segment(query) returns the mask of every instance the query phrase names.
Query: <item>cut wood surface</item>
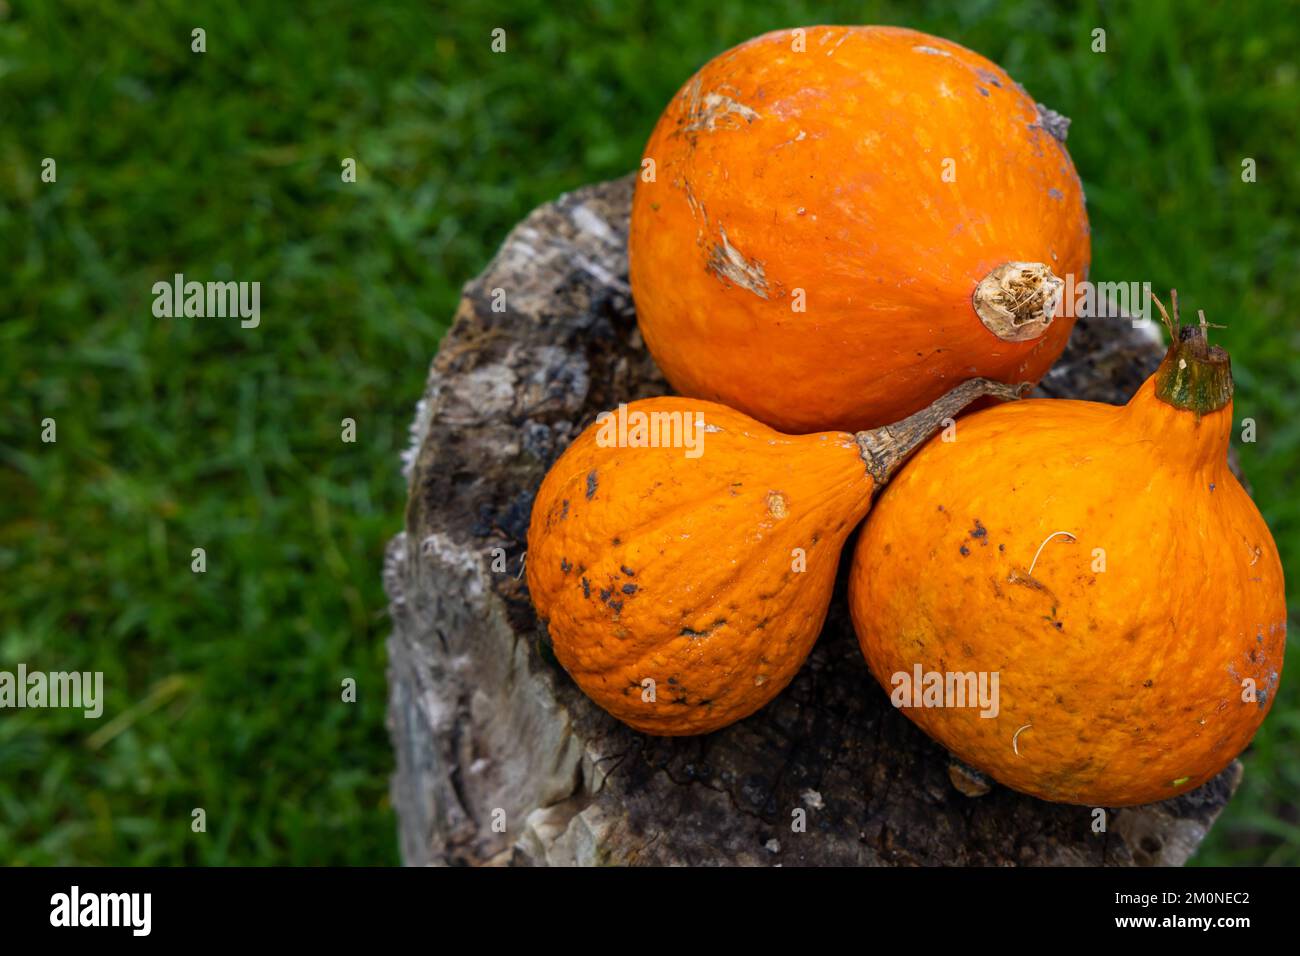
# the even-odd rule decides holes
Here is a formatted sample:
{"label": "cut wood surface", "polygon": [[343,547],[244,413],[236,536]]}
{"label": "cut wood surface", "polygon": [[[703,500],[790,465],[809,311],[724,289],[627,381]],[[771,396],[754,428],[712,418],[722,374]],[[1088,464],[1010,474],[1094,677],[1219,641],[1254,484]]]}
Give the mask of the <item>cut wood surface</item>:
{"label": "cut wood surface", "polygon": [[[1049,804],[1001,787],[960,765],[897,711],[866,668],[850,623],[840,582],[819,642],[793,683],[760,712],[722,731],[696,738],[654,738],[629,730],[588,701],[557,664],[530,603],[521,571],[532,498],[550,464],[600,410],[669,391],[640,339],[627,280],[626,235],[633,181],[628,178],[579,189],[537,209],[514,229],[484,273],[466,286],[453,326],[442,342],[417,411],[406,469],[410,489],[405,528],[388,547],[384,575],[394,627],[389,643],[389,724],[398,764],[392,786],[404,860],[409,864],[1176,865],[1188,860],[1242,777],[1237,761],[1201,789],[1160,804],[1104,811],[1101,833],[1095,808]],[[1123,403],[1155,368],[1162,354],[1156,335],[1122,320],[1079,318],[1067,351],[1035,394]]]}

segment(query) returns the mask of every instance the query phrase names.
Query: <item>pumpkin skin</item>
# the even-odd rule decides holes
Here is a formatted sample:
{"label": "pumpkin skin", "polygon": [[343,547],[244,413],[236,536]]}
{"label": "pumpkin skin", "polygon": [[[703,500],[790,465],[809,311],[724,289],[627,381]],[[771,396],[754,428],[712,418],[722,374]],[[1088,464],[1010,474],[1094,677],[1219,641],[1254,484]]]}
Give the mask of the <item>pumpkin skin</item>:
{"label": "pumpkin skin", "polygon": [[[628,423],[639,413],[675,413],[703,423],[702,452],[693,458],[681,447],[621,447],[609,444],[600,422],[583,431],[548,472],[532,505],[526,564],[528,589],[557,659],[590,698],[614,716],[642,732],[683,736],[716,730],[753,713],[786,687],[804,661],[823,625],[844,540],[868,510],[875,489],[911,451],[976,396],[998,390],[992,382],[966,382],[915,418],[880,432],[784,435],[726,406],[678,397],[647,399],[625,406]],[[654,680],[654,700],[642,699],[645,679]]]}
{"label": "pumpkin skin", "polygon": [[[905,714],[953,753],[1009,787],[1055,802],[1120,807],[1171,798],[1209,781],[1245,747],[1271,707],[1282,668],[1286,626],[1284,576],[1275,544],[1259,512],[1226,464],[1232,417],[1230,376],[1225,406],[1199,414],[1157,396],[1185,368],[1198,369],[1195,347],[1180,343],[1125,407],[1064,400],[1032,400],[982,411],[961,421],[955,443],[930,442],[883,493],[857,544],[850,580],[851,614],[871,672],[892,693],[902,673],[998,672],[1000,701],[996,717],[982,718],[978,707],[904,707]],[[1255,681],[1257,700],[1242,700],[1245,679]]]}
{"label": "pumpkin skin", "polygon": [[[1065,147],[1043,125],[1054,125],[999,66],[953,43],[903,28],[807,27],[804,53],[792,52],[793,31],[769,33],[722,54],[704,66],[669,103],[643,153],[654,165],[654,180],[637,179],[629,237],[630,279],[643,338],[671,384],[685,395],[723,402],[786,432],[866,429],[893,422],[924,407],[961,380],[980,375],[1007,382],[1038,381],[1063,350],[1074,319],[1043,316],[1042,301],[1057,279],[1043,279],[1013,319],[1023,340],[1006,341],[984,324],[971,299],[982,280],[1007,263],[1043,264],[1056,277],[1086,278],[1091,252],[1081,184]],[[943,161],[955,159],[955,181],[945,183]]]}

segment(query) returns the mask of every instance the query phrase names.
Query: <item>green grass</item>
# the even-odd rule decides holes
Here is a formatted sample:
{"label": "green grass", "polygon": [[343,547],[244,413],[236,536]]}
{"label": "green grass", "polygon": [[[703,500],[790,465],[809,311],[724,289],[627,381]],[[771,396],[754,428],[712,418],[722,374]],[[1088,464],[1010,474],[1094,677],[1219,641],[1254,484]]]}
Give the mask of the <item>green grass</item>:
{"label": "green grass", "polygon": [[[891,22],[943,34],[998,60],[1039,99],[1074,118],[1069,145],[1087,189],[1094,236],[1094,278],[1178,286],[1183,301],[1219,322],[1238,377],[1237,415],[1257,419],[1259,440],[1239,451],[1290,572],[1293,608],[1300,574],[1300,425],[1293,413],[1300,331],[1287,304],[1300,301],[1300,83],[1295,62],[1300,26],[1272,5],[973,3],[591,3],[581,15],[538,0],[431,7],[426,3],[11,3],[0,3],[0,241],[5,307],[0,319],[0,666],[104,671],[106,716],[94,722],[60,711],[0,712],[0,860],[13,863],[393,863],[397,858],[386,784],[393,763],[383,723],[385,606],[378,573],[384,540],[400,526],[403,492],[396,461],[429,360],[464,282],[482,267],[508,228],[533,206],[577,185],[629,171],[667,97],[709,56],[759,31],[814,22]],[[1300,686],[1284,677],[1282,694],[1248,757],[1245,785],[1197,860],[1218,863],[1300,863]],[[191,278],[262,281],[262,326],[245,331],[232,319],[154,319],[150,286],[178,271]],[[358,159],[359,183],[340,182],[341,158]],[[190,53],[192,27],[207,29],[207,54]],[[190,572],[191,548],[207,549],[207,574]],[[41,420],[57,419],[58,444],[40,442]],[[39,181],[44,156],[57,159],[58,183]],[[1258,183],[1240,181],[1241,158],[1257,160]],[[508,52],[491,53],[490,31],[507,29]],[[1107,53],[1089,51],[1093,27],[1107,30]],[[357,420],[357,443],[340,442],[342,418]],[[340,682],[356,678],[358,703],[341,702]],[[190,832],[193,808],[207,810],[207,833]]]}

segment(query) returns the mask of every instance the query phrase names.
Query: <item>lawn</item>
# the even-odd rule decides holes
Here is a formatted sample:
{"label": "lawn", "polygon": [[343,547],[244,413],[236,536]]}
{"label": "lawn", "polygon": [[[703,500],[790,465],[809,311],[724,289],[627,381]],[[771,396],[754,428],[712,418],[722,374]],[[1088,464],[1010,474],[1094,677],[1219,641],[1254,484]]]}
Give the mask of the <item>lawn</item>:
{"label": "lawn", "polygon": [[[595,3],[565,11],[553,2],[104,3],[0,1],[0,256],[6,305],[0,319],[0,668],[102,670],[106,713],[95,722],[63,710],[0,712],[0,861],[21,864],[356,864],[397,862],[394,821],[386,794],[392,759],[384,726],[386,615],[378,571],[385,540],[400,527],[404,492],[397,461],[427,368],[464,282],[482,268],[509,227],[535,205],[581,184],[630,171],[666,99],[708,57],[760,31],[817,22],[889,22],[939,33],[995,59],[1043,102],[1073,117],[1069,146],[1086,186],[1094,238],[1094,279],[1176,285],[1186,306],[1205,309],[1235,361],[1238,417],[1257,421],[1257,441],[1237,448],[1290,571],[1292,608],[1300,579],[1300,424],[1291,408],[1300,380],[1300,327],[1286,303],[1300,301],[1300,21],[1271,4],[823,3]],[[1246,759],[1246,782],[1196,862],[1300,864],[1300,685],[1284,678],[1282,694]],[[236,319],[156,319],[151,286],[173,277],[261,282],[261,325],[245,330]],[[206,53],[191,52],[193,28],[206,30]],[[343,159],[356,159],[357,182],[341,180]],[[55,419],[57,442],[42,442],[42,420]],[[492,30],[506,30],[506,52],[492,53]],[[41,181],[44,158],[57,161],[57,181]],[[356,442],[341,441],[343,419],[356,421]],[[192,571],[193,548],[206,550],[206,571]],[[1106,30],[1106,52],[1092,52],[1094,29]],[[1256,182],[1242,182],[1244,158],[1255,160]],[[193,832],[194,809],[205,810],[206,831]],[[356,680],[356,702],[342,699],[346,679]]]}

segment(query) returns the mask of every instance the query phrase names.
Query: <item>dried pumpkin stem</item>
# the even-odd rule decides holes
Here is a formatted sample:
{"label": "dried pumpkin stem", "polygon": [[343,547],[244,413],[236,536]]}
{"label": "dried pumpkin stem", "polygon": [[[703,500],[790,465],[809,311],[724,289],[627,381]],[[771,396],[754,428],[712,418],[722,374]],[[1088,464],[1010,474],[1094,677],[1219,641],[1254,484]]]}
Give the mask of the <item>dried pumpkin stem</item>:
{"label": "dried pumpkin stem", "polygon": [[1032,340],[1042,335],[1052,323],[1064,286],[1064,281],[1055,275],[1046,264],[1031,262],[1007,262],[997,267],[979,282],[972,296],[973,307],[986,328],[1003,341],[1016,342]]}
{"label": "dried pumpkin stem", "polygon": [[1010,385],[985,378],[978,378],[965,381],[933,402],[930,406],[894,424],[858,433],[856,440],[867,469],[877,484],[885,484],[909,456],[969,404],[978,398],[993,397],[1005,400],[1018,399],[1032,389],[1032,382]]}

